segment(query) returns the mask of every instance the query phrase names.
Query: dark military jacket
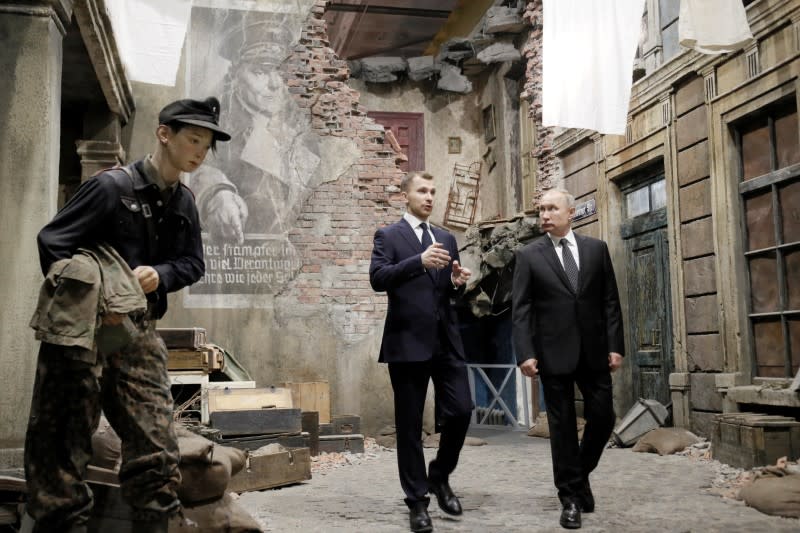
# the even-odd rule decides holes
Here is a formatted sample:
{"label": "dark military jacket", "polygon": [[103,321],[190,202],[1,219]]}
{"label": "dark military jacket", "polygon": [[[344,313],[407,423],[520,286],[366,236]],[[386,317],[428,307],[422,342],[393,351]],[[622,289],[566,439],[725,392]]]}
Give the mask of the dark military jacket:
{"label": "dark military jacket", "polygon": [[80,248],[106,243],[112,246],[132,269],[142,265],[151,266],[158,272],[160,280],[157,290],[147,295],[156,318],[163,316],[167,308],[166,294],[192,284],[204,275],[205,269],[197,208],[191,191],[182,184],[175,188],[168,201],[164,202],[157,185],[149,180],[144,172],[143,161],[139,160],[127,167],[128,173],[121,169],[111,169],[102,172],[82,184],[75,194],[37,236],[42,272],[46,275],[53,262],[70,257]]}

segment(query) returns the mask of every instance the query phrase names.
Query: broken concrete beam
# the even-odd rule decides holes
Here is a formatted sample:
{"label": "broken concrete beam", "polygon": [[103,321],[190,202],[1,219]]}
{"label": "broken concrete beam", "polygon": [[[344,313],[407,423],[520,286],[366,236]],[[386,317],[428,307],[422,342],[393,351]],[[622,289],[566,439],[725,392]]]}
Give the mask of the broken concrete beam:
{"label": "broken concrete beam", "polygon": [[408,74],[410,79],[414,81],[419,81],[424,79],[428,79],[440,70],[439,63],[435,61],[433,56],[419,56],[419,57],[408,58]]}
{"label": "broken concrete beam", "polygon": [[373,57],[361,59],[362,75],[362,79],[368,82],[379,83],[395,82],[398,78],[395,72],[404,72],[407,68],[407,64],[405,59],[400,57]]}
{"label": "broken concrete beam", "polygon": [[528,28],[518,9],[499,6],[488,8],[484,21],[484,33],[494,34],[495,33],[519,33]]}
{"label": "broken concrete beam", "polygon": [[475,55],[473,43],[469,39],[463,38],[454,38],[447,41],[441,45],[437,59],[441,61],[449,61],[453,63],[457,63],[463,60],[474,56]]}
{"label": "broken concrete beam", "polygon": [[483,49],[477,54],[477,58],[482,62],[486,64],[497,63],[509,61],[516,61],[520,59],[521,55],[518,49],[510,42],[496,42]]}
{"label": "broken concrete beam", "polygon": [[472,83],[463,75],[458,67],[446,63],[442,63],[440,72],[441,76],[437,84],[437,88],[444,90],[463,94],[468,93],[472,90]]}

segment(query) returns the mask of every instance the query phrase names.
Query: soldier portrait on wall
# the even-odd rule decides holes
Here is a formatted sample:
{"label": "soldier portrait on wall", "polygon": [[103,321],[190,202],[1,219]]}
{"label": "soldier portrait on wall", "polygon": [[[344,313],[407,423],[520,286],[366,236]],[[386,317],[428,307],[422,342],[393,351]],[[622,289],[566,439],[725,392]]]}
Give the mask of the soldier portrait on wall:
{"label": "soldier portrait on wall", "polygon": [[299,126],[307,120],[289,94],[280,67],[289,54],[294,39],[281,16],[271,13],[225,10],[226,15],[219,23],[217,55],[229,64],[220,89],[223,104],[228,111],[226,125],[232,132],[231,147],[219,151],[214,162],[192,174],[192,184],[201,205],[201,218],[213,238],[243,242],[245,234],[282,234],[291,226],[300,200],[319,164],[317,138]]}
{"label": "soldier portrait on wall", "polygon": [[211,36],[207,41],[198,39],[191,41],[187,84],[190,91],[199,90],[205,85],[215,88],[226,111],[224,127],[228,128],[232,138],[229,144],[189,177],[189,184],[196,196],[206,249],[210,259],[218,258],[220,267],[219,278],[215,278],[214,262],[209,261],[208,284],[192,291],[210,294],[260,294],[276,292],[299,268],[298,260],[286,237],[313,186],[320,169],[319,137],[311,132],[308,116],[301,110],[289,92],[282,68],[297,37],[292,33],[287,14],[255,11],[193,7],[191,34]]}

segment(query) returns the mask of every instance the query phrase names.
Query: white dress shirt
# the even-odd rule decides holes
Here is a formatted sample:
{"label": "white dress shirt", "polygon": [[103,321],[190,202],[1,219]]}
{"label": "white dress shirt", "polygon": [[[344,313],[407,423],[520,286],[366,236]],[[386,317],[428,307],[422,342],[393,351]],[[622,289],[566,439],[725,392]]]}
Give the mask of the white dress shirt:
{"label": "white dress shirt", "polygon": [[[567,235],[563,237],[567,239],[569,248],[572,255],[579,270],[580,270],[580,262],[576,238],[574,232],[570,229]],[[561,238],[548,233],[550,239],[555,248],[556,253],[563,268],[564,265],[563,258],[563,251],[560,244]]]}
{"label": "white dress shirt", "polygon": [[421,220],[407,212],[402,216],[412,227],[418,239],[422,242],[422,233],[423,231],[420,225],[424,222],[427,224],[429,234],[433,243],[438,242],[432,232],[431,227],[429,222]]}

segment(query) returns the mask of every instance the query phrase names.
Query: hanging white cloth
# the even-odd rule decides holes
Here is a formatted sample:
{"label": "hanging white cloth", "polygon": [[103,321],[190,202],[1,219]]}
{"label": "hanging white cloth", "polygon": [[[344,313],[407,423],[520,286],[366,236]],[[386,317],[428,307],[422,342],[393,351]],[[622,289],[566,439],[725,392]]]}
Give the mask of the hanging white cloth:
{"label": "hanging white cloth", "polygon": [[191,11],[192,0],[106,0],[105,4],[110,18],[121,57],[131,80],[174,87]]}
{"label": "hanging white cloth", "polygon": [[633,63],[640,33],[645,0],[543,0],[543,125],[590,129],[602,133],[623,135],[625,131],[632,81]]}
{"label": "hanging white cloth", "polygon": [[681,0],[679,19],[679,42],[683,46],[705,54],[717,54],[731,52],[741,49],[752,41],[753,37],[747,19],[745,8],[741,0]]}

